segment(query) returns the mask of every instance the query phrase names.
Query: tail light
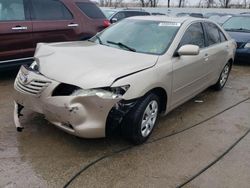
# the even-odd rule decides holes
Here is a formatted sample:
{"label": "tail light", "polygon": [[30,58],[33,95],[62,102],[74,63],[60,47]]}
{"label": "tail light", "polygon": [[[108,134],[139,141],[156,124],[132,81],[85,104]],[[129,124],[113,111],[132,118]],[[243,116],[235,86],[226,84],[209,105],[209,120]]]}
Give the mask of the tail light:
{"label": "tail light", "polygon": [[110,26],[111,24],[109,20],[104,20],[103,25],[105,28]]}

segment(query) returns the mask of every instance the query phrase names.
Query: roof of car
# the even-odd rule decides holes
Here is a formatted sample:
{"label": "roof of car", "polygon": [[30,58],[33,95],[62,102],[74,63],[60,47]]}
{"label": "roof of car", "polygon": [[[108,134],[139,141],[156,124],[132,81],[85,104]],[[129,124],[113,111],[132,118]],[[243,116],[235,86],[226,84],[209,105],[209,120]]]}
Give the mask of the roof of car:
{"label": "roof of car", "polygon": [[130,17],[126,19],[134,19],[154,21],[172,22],[182,23],[188,20],[191,22],[191,21],[200,20],[204,20],[206,19],[191,17],[177,17],[161,16],[133,16],[135,17]]}
{"label": "roof of car", "polygon": [[141,9],[114,9],[116,8],[112,9],[108,9],[106,8],[101,10],[113,11],[114,12],[127,11],[132,12],[130,11],[135,12],[147,12],[145,10]]}

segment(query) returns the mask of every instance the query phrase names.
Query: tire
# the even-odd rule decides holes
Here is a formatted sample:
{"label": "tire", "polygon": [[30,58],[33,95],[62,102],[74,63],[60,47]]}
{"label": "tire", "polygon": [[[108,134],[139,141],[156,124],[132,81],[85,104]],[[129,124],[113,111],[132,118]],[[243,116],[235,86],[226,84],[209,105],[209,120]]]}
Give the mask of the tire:
{"label": "tire", "polygon": [[231,67],[230,63],[228,62],[224,67],[216,84],[214,85],[213,86],[214,89],[218,91],[222,89],[223,89],[223,88],[225,85],[228,79]]}
{"label": "tire", "polygon": [[[150,136],[154,128],[157,121],[156,122],[159,112],[160,108],[160,104],[159,102],[160,100],[158,96],[152,93],[150,93],[141,99],[137,104],[128,114],[124,119],[123,123],[122,124],[122,133],[125,138],[134,144],[141,144],[147,141],[147,140]],[[150,114],[150,118],[148,118],[149,116]]]}

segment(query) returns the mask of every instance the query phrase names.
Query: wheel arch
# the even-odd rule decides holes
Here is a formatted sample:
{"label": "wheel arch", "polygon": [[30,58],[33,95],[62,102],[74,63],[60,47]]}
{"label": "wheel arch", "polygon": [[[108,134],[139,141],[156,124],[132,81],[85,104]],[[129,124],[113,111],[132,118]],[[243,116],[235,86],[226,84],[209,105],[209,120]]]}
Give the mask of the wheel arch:
{"label": "wheel arch", "polygon": [[230,72],[231,70],[233,65],[233,61],[234,62],[232,58],[231,57],[228,61],[230,65]]}
{"label": "wheel arch", "polygon": [[160,103],[160,113],[165,112],[167,109],[168,95],[165,89],[161,87],[157,87],[155,88],[154,88],[148,91],[145,95],[145,96],[151,93],[153,93],[159,97],[160,101],[161,105]]}

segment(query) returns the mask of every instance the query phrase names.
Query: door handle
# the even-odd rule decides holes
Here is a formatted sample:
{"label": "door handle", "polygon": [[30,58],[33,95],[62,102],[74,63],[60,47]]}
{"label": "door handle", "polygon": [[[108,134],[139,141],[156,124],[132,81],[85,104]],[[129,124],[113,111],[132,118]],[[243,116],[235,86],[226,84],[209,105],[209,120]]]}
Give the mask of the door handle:
{"label": "door handle", "polygon": [[69,26],[67,27],[78,27],[80,25],[75,23],[71,23],[67,25]]}
{"label": "door handle", "polygon": [[25,26],[16,26],[11,28],[13,29],[11,30],[27,30],[29,28]]}
{"label": "door handle", "polygon": [[204,56],[204,61],[207,62],[209,58],[207,57],[209,56],[207,52]]}

